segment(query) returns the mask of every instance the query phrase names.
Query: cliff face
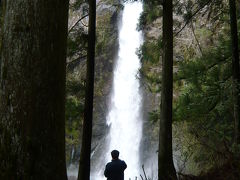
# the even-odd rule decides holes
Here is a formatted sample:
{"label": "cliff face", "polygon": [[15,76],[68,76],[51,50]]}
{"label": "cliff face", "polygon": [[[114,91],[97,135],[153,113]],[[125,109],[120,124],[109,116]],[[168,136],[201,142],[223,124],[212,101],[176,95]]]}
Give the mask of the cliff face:
{"label": "cliff face", "polygon": [[103,4],[99,11],[98,21],[99,29],[103,28],[104,32],[98,34],[98,36],[103,36],[104,41],[99,46],[100,48],[99,52],[97,51],[96,63],[95,82],[94,110],[94,122],[93,126],[92,147],[92,164],[91,171],[93,172],[97,171],[105,166],[103,163],[105,158],[101,153],[106,151],[106,140],[109,128],[106,124],[106,119],[108,111],[108,106],[110,101],[113,79],[113,73],[114,67],[119,45],[118,42],[118,23],[121,16],[121,9],[117,9],[117,8],[110,5]]}
{"label": "cliff face", "polygon": [[[121,6],[119,0],[113,1],[104,0],[100,1],[97,1],[97,25],[96,34],[97,38],[96,45],[95,70],[94,108],[92,146],[92,164],[93,162],[92,171],[97,167],[96,162],[103,162],[98,158],[104,158],[100,156],[102,151],[105,149],[105,140],[108,129],[106,125],[106,119],[112,84],[112,79],[115,57],[117,55],[118,45],[118,22],[121,15]],[[68,71],[67,78],[67,99],[66,108],[67,112],[66,119],[66,137],[67,141],[66,145],[67,153],[67,160],[69,165],[73,164],[77,165],[79,159],[81,144],[81,130],[83,114],[84,96],[86,65],[86,42],[87,36],[86,31],[88,18],[86,16],[85,18],[87,5],[83,3],[80,7],[76,8],[76,1],[73,1],[70,12],[69,27],[68,62],[67,67]],[[80,21],[81,17],[85,17]],[[76,171],[74,175],[75,177],[77,172]]]}

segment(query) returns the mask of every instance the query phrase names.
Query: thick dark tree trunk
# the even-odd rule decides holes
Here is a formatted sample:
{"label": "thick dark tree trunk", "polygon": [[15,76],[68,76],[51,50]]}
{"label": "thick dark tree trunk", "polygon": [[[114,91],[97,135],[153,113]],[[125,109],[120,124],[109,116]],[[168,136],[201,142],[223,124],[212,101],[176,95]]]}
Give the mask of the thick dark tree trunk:
{"label": "thick dark tree trunk", "polygon": [[68,10],[68,0],[6,0],[4,19],[3,40],[1,56],[0,106],[0,179],[13,180],[66,180],[65,149],[65,81],[66,49]]}
{"label": "thick dark tree trunk", "polygon": [[[4,10],[3,5],[4,7],[3,0],[0,0],[0,54],[1,52],[2,37],[2,32],[3,30],[2,31],[3,27],[3,18]],[[1,69],[0,72],[1,74]],[[0,61],[1,64],[1,60]],[[0,58],[1,59],[1,56]]]}
{"label": "thick dark tree trunk", "polygon": [[158,166],[158,179],[161,180],[177,179],[176,176],[176,172],[173,164],[172,147],[172,108],[173,86],[173,23],[172,4],[172,0],[164,0],[163,5],[163,58],[162,62],[163,66],[162,71],[162,81],[161,100],[161,104],[160,108],[161,112],[160,122],[159,143]]}
{"label": "thick dark tree trunk", "polygon": [[84,117],[83,128],[82,143],[80,159],[79,170],[78,180],[89,180],[90,178],[90,162],[91,148],[92,128],[93,108],[93,104],[94,82],[94,77],[95,45],[96,23],[96,0],[89,0],[89,15],[88,36],[88,40],[87,61],[87,72],[86,83],[85,102]]}
{"label": "thick dark tree trunk", "polygon": [[240,82],[239,63],[238,43],[238,31],[237,27],[236,8],[236,4],[235,0],[229,0],[229,4],[230,24],[231,30],[232,50],[232,63],[233,83],[233,107],[234,115],[235,127],[234,140],[236,144],[239,144],[240,142],[240,125],[239,120],[240,122],[240,115],[239,117],[240,111],[240,87],[239,89]]}

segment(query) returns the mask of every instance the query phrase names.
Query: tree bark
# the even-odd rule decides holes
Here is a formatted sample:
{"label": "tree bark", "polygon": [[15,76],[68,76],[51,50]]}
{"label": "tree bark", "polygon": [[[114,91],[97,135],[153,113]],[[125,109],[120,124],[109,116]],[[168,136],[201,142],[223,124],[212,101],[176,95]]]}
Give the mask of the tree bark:
{"label": "tree bark", "polygon": [[13,180],[17,179],[26,180],[66,180],[65,147],[65,104],[66,48],[67,33],[68,11],[68,0],[6,0],[4,19],[3,40],[1,56],[0,107],[0,179],[4,179]]}
{"label": "tree bark", "polygon": [[163,3],[163,55],[162,81],[161,100],[161,104],[160,108],[161,112],[160,121],[159,144],[158,163],[158,179],[161,180],[177,179],[175,169],[173,164],[172,145],[172,110],[173,88],[173,17],[172,10],[173,6],[172,4],[172,0],[164,0]]}
{"label": "tree bark", "polygon": [[89,0],[89,16],[88,35],[88,39],[87,60],[87,71],[86,82],[85,101],[84,118],[83,127],[82,144],[80,158],[79,171],[78,180],[89,180],[90,178],[90,164],[91,148],[92,128],[93,108],[93,104],[94,82],[94,75],[95,47],[96,25],[96,0]]}
{"label": "tree bark", "polygon": [[[4,1],[2,0],[0,0],[0,53],[1,53],[2,39],[3,25],[3,21],[4,7]],[[0,57],[0,64],[1,62],[1,55]],[[1,68],[0,70],[0,75],[1,73]]]}
{"label": "tree bark", "polygon": [[239,88],[240,82],[239,63],[238,43],[238,31],[237,27],[236,8],[236,4],[235,0],[229,0],[229,4],[230,24],[231,31],[232,51],[232,61],[233,89],[233,108],[235,127],[234,140],[236,144],[239,144],[240,142],[240,117],[239,115],[240,111],[240,97],[239,92],[240,94]]}

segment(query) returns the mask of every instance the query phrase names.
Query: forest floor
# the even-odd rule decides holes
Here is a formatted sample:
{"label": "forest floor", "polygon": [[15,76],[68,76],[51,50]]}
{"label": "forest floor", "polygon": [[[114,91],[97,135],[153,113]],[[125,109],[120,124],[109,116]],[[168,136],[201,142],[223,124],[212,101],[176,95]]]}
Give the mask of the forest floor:
{"label": "forest floor", "polygon": [[[232,160],[225,163],[225,164],[217,168],[216,167],[211,169],[206,173],[203,173],[198,176],[191,175],[187,174],[177,174],[179,175],[178,179],[181,180],[240,180],[240,160]],[[73,176],[71,176],[67,178],[69,179],[67,180],[77,180],[77,177]]]}
{"label": "forest floor", "polygon": [[226,163],[220,167],[211,169],[207,173],[199,175],[199,176],[188,175],[180,174],[179,180],[240,180],[240,165],[239,161],[235,160],[234,161],[230,161]]}

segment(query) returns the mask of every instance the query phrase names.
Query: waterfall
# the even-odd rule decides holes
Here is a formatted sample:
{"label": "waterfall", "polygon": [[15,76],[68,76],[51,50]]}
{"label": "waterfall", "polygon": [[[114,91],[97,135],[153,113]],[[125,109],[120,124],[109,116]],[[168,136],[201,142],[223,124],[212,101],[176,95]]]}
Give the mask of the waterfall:
{"label": "waterfall", "polygon": [[[102,149],[101,154],[104,160],[100,157],[97,161],[99,162],[93,162],[92,166],[95,166],[95,170],[91,172],[91,180],[101,180],[105,179],[103,173],[106,163],[111,161],[111,156],[110,154],[112,150],[116,149],[120,151],[120,158],[126,162],[128,167],[125,171],[125,180],[132,180],[139,179],[141,166],[140,161],[140,145],[142,134],[142,100],[140,88],[140,84],[138,76],[138,72],[141,66],[140,60],[136,54],[137,49],[141,46],[143,40],[142,33],[137,30],[137,26],[142,9],[142,2],[133,2],[131,3],[125,3],[122,18],[119,34],[119,48],[114,71],[113,84],[111,99],[111,103],[109,105],[109,111],[107,117],[107,124],[110,130],[107,139],[106,149]],[[72,163],[67,170],[69,179],[77,179],[78,169],[78,165]],[[75,149],[72,149],[72,158],[74,153]],[[95,149],[92,154],[93,155],[95,153]]]}
{"label": "waterfall", "polygon": [[140,15],[142,11],[142,2],[135,2],[133,3],[126,3],[123,11],[122,24],[119,35],[119,48],[118,57],[114,72],[113,89],[110,107],[107,118],[107,123],[110,128],[109,137],[109,147],[107,153],[106,151],[107,162],[111,161],[110,152],[115,149],[120,150],[120,159],[124,160],[127,163],[128,167],[125,171],[125,179],[135,179],[136,175],[140,179],[139,175],[140,173],[140,158],[139,151],[142,133],[141,104],[142,102],[140,90],[140,83],[137,77],[139,68],[142,66],[136,52],[137,48],[139,48],[142,42],[142,34],[136,29]]}
{"label": "waterfall", "polygon": [[125,161],[128,167],[125,171],[125,180],[130,180],[140,179],[141,166],[140,161],[140,145],[142,134],[142,101],[139,78],[137,77],[141,64],[139,59],[136,53],[138,48],[140,47],[143,41],[142,33],[137,30],[137,26],[142,9],[142,2],[133,2],[131,3],[125,3],[122,15],[122,19],[119,34],[119,48],[113,75],[113,86],[111,94],[111,101],[108,108],[109,112],[107,113],[106,122],[109,128],[109,133],[106,140],[106,149],[102,150],[98,162],[93,162],[92,166],[94,166],[95,170],[91,172],[91,180],[101,180],[105,179],[103,173],[106,163],[111,161],[111,151],[115,149],[120,151],[120,159]]}

